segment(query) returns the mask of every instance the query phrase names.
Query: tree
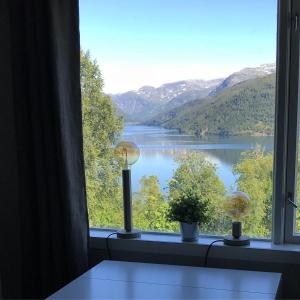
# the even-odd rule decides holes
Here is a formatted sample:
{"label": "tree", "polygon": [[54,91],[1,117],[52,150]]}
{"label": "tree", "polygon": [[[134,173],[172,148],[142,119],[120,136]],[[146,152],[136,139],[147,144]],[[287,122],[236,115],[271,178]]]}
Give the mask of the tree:
{"label": "tree", "polygon": [[191,190],[200,199],[205,202],[208,202],[208,213],[209,219],[207,225],[202,225],[202,231],[213,233],[224,231],[224,224],[222,223],[223,217],[223,212],[222,205],[225,193],[224,183],[219,178],[216,173],[216,166],[205,159],[203,155],[195,153],[190,153],[176,158],[179,165],[169,183],[169,195],[170,199],[176,199],[183,194],[188,194]]}
{"label": "tree", "polygon": [[168,231],[172,231],[177,230],[177,224],[171,223],[167,220],[166,216],[168,207],[166,200],[160,189],[160,185],[158,177],[151,175],[153,176],[143,176],[140,181],[141,188],[139,190],[135,195],[134,200],[134,215],[135,227],[146,230]]}
{"label": "tree", "polygon": [[103,81],[99,67],[96,61],[92,59],[88,51],[81,50],[80,54],[81,62],[81,76],[82,108],[83,128],[85,169],[90,226],[97,226],[114,227],[119,226],[123,223],[121,194],[119,181],[120,169],[119,163],[114,156],[113,146],[120,134],[123,127],[122,119],[118,117],[112,102],[111,98],[103,93]]}
{"label": "tree", "polygon": [[272,223],[272,192],[273,170],[273,153],[265,153],[263,149],[258,146],[255,150],[246,152],[242,154],[242,158],[238,164],[234,168],[234,172],[239,175],[237,182],[238,188],[239,190],[247,193],[250,197],[250,207],[249,214],[243,218],[243,227],[246,234],[259,237],[266,236],[270,236]]}
{"label": "tree", "polygon": [[[245,233],[251,236],[263,237],[271,235],[272,225],[272,201],[273,179],[273,153],[266,153],[259,145],[254,150],[243,153],[240,161],[234,168],[234,172],[239,175],[237,182],[239,190],[247,193],[251,198],[250,212],[247,216],[243,218],[243,225]],[[297,168],[296,189],[296,199],[300,194],[300,160],[298,160]],[[300,230],[300,212],[296,211],[296,229],[298,233]]]}

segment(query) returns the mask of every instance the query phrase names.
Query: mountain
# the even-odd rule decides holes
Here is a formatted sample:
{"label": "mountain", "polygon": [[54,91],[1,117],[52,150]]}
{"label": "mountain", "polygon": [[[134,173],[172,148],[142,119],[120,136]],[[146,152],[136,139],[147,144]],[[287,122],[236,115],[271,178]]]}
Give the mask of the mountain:
{"label": "mountain", "polygon": [[170,83],[165,84],[157,88],[147,86],[143,87],[136,91],[136,93],[153,102],[164,103],[168,102],[184,93],[195,92],[197,91],[205,95],[208,95],[210,91],[218,85],[223,79],[215,79],[207,81],[203,80],[186,80]]}
{"label": "mountain", "polygon": [[149,111],[158,104],[153,103],[146,99],[145,98],[134,91],[130,91],[122,94],[111,95],[113,102],[117,108],[117,109],[121,110],[124,114],[129,116],[133,115],[137,115],[144,112],[145,111]]}
{"label": "mountain", "polygon": [[156,116],[145,124],[150,125],[157,125],[169,128],[177,128],[182,132],[199,136],[208,135],[219,135],[223,136],[232,135],[273,135],[275,96],[275,74],[271,74],[260,78],[246,80],[224,89],[213,96],[198,100],[192,101],[174,109]]}
{"label": "mountain", "polygon": [[123,112],[125,119],[143,123],[149,121],[154,124],[159,124],[171,119],[186,106],[192,107],[194,99],[199,101],[195,103],[204,101],[207,97],[212,98],[216,97],[221,94],[226,90],[231,88],[239,84],[250,80],[264,77],[275,73],[276,68],[275,64],[264,64],[254,68],[245,68],[232,74],[225,79],[203,80],[184,80],[165,84],[157,88],[150,86],[144,86],[137,90],[119,94],[110,95],[116,107]]}
{"label": "mountain", "polygon": [[157,88],[149,86],[145,86],[135,91],[130,91],[125,93],[110,95],[116,107],[118,107],[127,116],[138,121],[144,121],[163,111],[169,110],[192,100],[206,97],[215,89],[217,85],[221,83],[224,79],[215,79],[213,80],[186,80],[165,84]]}
{"label": "mountain", "polygon": [[210,96],[214,96],[217,95],[225,89],[233,86],[241,82],[246,81],[252,79],[264,77],[264,76],[272,74],[276,72],[276,66],[273,62],[272,64],[263,64],[257,67],[253,68],[245,68],[239,71],[232,74],[226,78],[218,85],[216,87],[210,94]]}

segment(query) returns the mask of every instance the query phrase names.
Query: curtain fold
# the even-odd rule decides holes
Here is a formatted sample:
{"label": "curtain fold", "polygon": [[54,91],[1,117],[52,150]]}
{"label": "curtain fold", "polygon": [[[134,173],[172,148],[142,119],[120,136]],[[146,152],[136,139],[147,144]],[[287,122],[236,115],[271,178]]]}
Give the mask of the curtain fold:
{"label": "curtain fold", "polygon": [[[16,201],[18,208],[19,233],[13,232],[19,239],[21,293],[19,297],[41,298],[49,295],[86,270],[88,266],[88,221],[85,188],[82,131],[80,79],[79,7],[77,0],[26,0],[21,1],[7,0],[8,17],[10,36],[8,41],[10,48],[10,76],[11,84],[16,153],[18,196],[12,201]],[[5,285],[3,291],[5,297]]]}

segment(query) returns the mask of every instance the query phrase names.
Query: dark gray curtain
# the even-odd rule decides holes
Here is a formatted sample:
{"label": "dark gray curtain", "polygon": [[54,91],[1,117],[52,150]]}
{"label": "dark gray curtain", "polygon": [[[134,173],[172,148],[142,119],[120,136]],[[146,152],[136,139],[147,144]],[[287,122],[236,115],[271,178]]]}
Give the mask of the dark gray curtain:
{"label": "dark gray curtain", "polygon": [[0,116],[1,121],[0,126],[5,126],[6,130],[0,130],[1,138],[4,146],[0,153],[2,174],[0,179],[1,195],[0,211],[1,223],[1,256],[0,275],[2,279],[3,295],[9,297],[26,297],[35,298],[47,296],[86,270],[88,265],[88,222],[85,189],[82,136],[80,77],[79,9],[77,0],[1,0],[0,9],[1,44],[0,57],[0,96],[3,101]]}

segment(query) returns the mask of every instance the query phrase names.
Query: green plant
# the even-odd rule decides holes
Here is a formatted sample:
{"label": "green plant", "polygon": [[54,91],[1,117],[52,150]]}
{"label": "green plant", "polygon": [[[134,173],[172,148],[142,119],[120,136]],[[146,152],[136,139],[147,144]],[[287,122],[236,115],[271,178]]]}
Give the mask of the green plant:
{"label": "green plant", "polygon": [[209,206],[208,200],[204,199],[200,199],[196,194],[191,191],[187,191],[189,192],[181,193],[176,199],[172,199],[169,203],[169,209],[167,215],[168,220],[171,221],[185,222],[190,224],[196,222],[200,225],[208,222],[209,220],[208,210]]}

